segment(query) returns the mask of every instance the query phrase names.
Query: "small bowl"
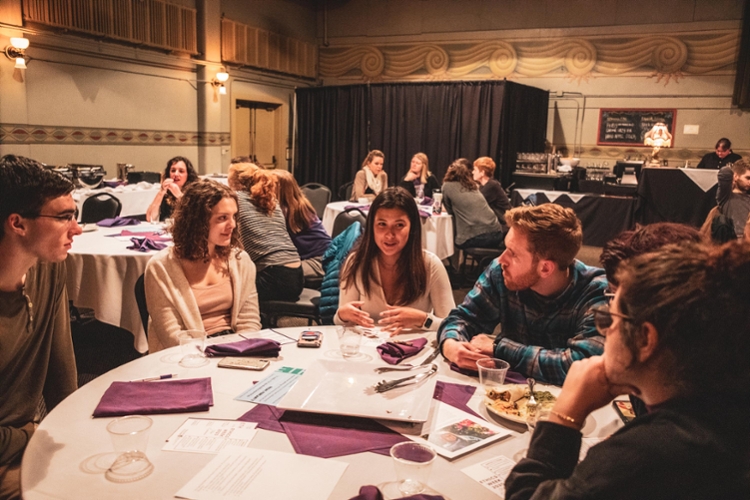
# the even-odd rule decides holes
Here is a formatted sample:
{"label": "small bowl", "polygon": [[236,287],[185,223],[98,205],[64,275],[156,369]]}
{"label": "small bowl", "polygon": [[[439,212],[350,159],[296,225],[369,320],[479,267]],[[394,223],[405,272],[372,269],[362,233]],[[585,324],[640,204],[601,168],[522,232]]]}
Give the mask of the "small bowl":
{"label": "small bowl", "polygon": [[559,161],[561,165],[565,166],[574,167],[578,166],[580,162],[580,158],[561,158]]}

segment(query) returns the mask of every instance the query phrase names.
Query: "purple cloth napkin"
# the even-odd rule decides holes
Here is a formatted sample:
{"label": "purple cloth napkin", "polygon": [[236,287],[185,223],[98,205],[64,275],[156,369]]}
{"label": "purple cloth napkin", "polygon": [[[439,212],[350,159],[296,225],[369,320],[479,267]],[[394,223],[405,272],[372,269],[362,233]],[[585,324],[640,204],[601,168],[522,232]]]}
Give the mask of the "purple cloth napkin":
{"label": "purple cloth napkin", "polygon": [[141,223],[138,219],[131,217],[118,217],[113,218],[108,218],[100,220],[97,225],[101,227],[111,227],[133,225],[137,225]]}
{"label": "purple cloth napkin", "polygon": [[157,414],[208,411],[209,407],[213,405],[213,396],[210,378],[199,378],[195,379],[159,381],[151,382],[113,382],[104,394],[93,414],[94,418],[140,414]]}
{"label": "purple cloth napkin", "polygon": [[217,356],[247,356],[270,357],[277,357],[280,351],[280,344],[276,341],[269,339],[257,338],[259,339],[246,339],[235,342],[211,345],[205,349],[205,354],[210,357]]}
{"label": "purple cloth napkin", "polygon": [[380,345],[376,348],[382,359],[388,363],[395,365],[407,358],[415,355],[423,349],[427,342],[427,338],[419,338],[408,341],[410,344],[393,342],[387,342]]}
{"label": "purple cloth napkin", "polygon": [[[505,383],[514,384],[526,384],[526,377],[519,373],[512,370],[508,370],[506,374]],[[462,368],[455,364],[456,363],[451,362],[450,367],[451,370],[468,376],[474,377],[478,377],[478,371],[466,369]]]}
{"label": "purple cloth napkin", "polygon": [[237,420],[258,423],[258,427],[262,429],[285,432],[297,453],[324,458],[336,457],[369,451],[388,456],[390,448],[397,443],[408,441],[405,437],[370,419],[364,418],[279,410],[275,408],[269,408],[264,405],[257,405]]}
{"label": "purple cloth napkin", "polygon": [[172,240],[171,236],[166,234],[162,231],[132,231],[125,229],[127,230],[122,230],[119,234],[111,235],[112,236],[128,236],[135,237],[148,238],[156,242],[170,241]]}
{"label": "purple cloth napkin", "polygon": [[[376,486],[368,485],[360,487],[359,494],[349,500],[385,500],[379,489]],[[398,500],[444,500],[444,496],[438,495],[417,494],[406,497],[402,497]]]}
{"label": "purple cloth napkin", "polygon": [[153,250],[161,250],[167,247],[166,244],[158,241],[154,241],[154,240],[150,238],[132,237],[131,239],[132,245],[128,246],[127,249],[134,250],[142,252],[147,252]]}
{"label": "purple cloth napkin", "polygon": [[483,418],[467,406],[467,403],[475,393],[476,387],[468,385],[442,382],[438,381],[434,390],[433,398],[439,401],[443,402],[477,417]]}
{"label": "purple cloth napkin", "polygon": [[420,208],[418,211],[421,218],[429,218],[432,216],[432,212],[430,211],[424,210]]}
{"label": "purple cloth napkin", "polygon": [[433,199],[429,197],[425,196],[419,205],[423,206],[427,206],[431,207],[433,203]]}

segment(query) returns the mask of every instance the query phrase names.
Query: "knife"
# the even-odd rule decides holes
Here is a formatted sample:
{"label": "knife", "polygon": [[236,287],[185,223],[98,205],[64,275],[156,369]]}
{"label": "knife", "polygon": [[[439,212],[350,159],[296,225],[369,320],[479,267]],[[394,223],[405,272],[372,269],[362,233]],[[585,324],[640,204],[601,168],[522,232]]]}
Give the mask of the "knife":
{"label": "knife", "polygon": [[424,361],[420,363],[420,366],[430,364],[434,359],[438,358],[437,357],[440,353],[439,349],[435,349]]}

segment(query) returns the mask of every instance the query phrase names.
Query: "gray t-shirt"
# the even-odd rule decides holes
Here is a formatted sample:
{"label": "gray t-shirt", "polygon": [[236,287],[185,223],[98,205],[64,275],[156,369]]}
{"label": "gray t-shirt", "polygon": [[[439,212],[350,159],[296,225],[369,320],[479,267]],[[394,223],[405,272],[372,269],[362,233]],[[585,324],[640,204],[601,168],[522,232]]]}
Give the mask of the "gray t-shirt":
{"label": "gray t-shirt", "polygon": [[738,238],[742,238],[744,233],[744,229],[750,213],[750,194],[746,193],[736,193],[732,192],[733,172],[729,166],[725,166],[720,169],[718,175],[718,179],[717,200],[722,214],[732,219],[736,234]]}
{"label": "gray t-shirt", "polygon": [[474,190],[465,189],[459,182],[445,182],[442,187],[443,197],[443,202],[448,212],[453,215],[453,222],[456,229],[455,243],[459,245],[476,236],[503,230],[495,214],[488,204],[485,198],[478,189]]}

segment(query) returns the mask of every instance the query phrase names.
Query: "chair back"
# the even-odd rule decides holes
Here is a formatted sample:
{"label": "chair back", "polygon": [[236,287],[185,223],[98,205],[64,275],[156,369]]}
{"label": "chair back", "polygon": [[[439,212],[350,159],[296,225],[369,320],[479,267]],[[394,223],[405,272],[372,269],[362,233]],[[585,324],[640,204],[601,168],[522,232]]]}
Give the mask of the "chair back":
{"label": "chair back", "polygon": [[120,215],[122,207],[120,200],[111,194],[104,192],[90,197],[85,200],[82,207],[80,223],[96,223],[107,218],[114,218]]}
{"label": "chair back", "polygon": [[145,284],[144,275],[142,274],[136,281],[134,289],[136,301],[146,337],[148,337],[148,323],[149,315],[147,307],[145,292]]}
{"label": "chair back", "polygon": [[354,182],[350,181],[340,186],[337,193],[338,195],[339,201],[348,201],[350,200]]}
{"label": "chair back", "polygon": [[315,183],[309,183],[304,185],[300,188],[302,192],[308,199],[315,209],[319,218],[322,219],[327,205],[331,200],[332,194],[329,188],[321,184]]}
{"label": "chair back", "polygon": [[342,212],[335,218],[331,236],[334,238],[350,226],[353,222],[358,221],[364,229],[367,217],[358,207],[352,207]]}

